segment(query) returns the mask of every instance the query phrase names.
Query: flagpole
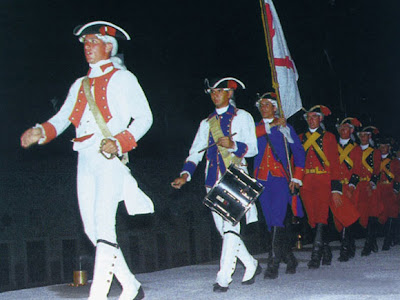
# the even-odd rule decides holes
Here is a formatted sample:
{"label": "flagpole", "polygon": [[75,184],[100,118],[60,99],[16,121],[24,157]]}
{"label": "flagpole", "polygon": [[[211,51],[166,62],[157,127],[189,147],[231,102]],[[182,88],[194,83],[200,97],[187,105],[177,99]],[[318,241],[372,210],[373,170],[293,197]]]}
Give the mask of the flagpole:
{"label": "flagpole", "polygon": [[265,2],[264,0],[260,0],[261,13],[262,17],[264,32],[264,34],[266,45],[268,55],[268,59],[270,67],[271,73],[272,82],[272,86],[274,89],[277,96],[277,100],[280,116],[284,117],[284,115],[280,99],[279,87],[275,65],[273,53],[272,41],[270,38],[270,33],[269,28],[267,23],[267,19],[265,6]]}
{"label": "flagpole", "polygon": [[[272,41],[268,24],[265,7],[266,5],[264,0],[260,0],[260,4],[261,10],[262,20],[264,31],[264,36],[265,38],[269,64],[270,66],[272,82],[272,86],[274,89],[277,96],[277,100],[279,112],[281,117],[284,117],[284,114],[280,98],[279,87],[273,52],[273,48]],[[290,176],[289,181],[293,178],[292,170],[290,161],[288,147],[286,138],[283,136],[288,167]]]}

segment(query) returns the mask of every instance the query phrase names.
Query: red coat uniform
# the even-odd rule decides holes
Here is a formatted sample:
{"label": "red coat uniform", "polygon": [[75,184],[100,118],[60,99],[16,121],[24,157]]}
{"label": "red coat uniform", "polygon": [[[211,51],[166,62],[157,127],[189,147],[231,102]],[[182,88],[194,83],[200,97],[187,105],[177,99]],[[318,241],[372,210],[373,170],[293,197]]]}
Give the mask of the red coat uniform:
{"label": "red coat uniform", "polygon": [[397,205],[399,205],[399,211],[400,209],[400,158],[396,158],[392,160],[391,167],[393,174],[395,175],[393,187],[395,192],[396,200]]}
{"label": "red coat uniform", "polygon": [[330,207],[334,215],[341,224],[347,227],[356,221],[358,217],[350,214],[348,208],[350,201],[344,201],[340,207],[336,207],[333,203],[331,198],[332,192],[342,192],[342,188],[339,163],[339,157],[336,138],[332,133],[323,130],[319,128],[313,133],[309,132],[300,135],[300,139],[306,152],[305,173],[303,180],[303,184],[300,190],[301,197],[308,216],[308,220],[311,227],[315,227],[317,223],[327,224],[328,220],[329,209]]}
{"label": "red coat uniform", "polygon": [[[380,177],[378,183],[377,189],[381,200],[383,205],[383,212],[379,215],[379,220],[382,224],[386,223],[388,218],[397,218],[399,213],[399,205],[397,200],[397,196],[394,191],[395,174],[393,172],[392,163],[395,165],[398,163],[389,156],[382,158],[380,166]],[[396,170],[396,165],[394,169]]]}
{"label": "red coat uniform", "polygon": [[[342,196],[342,202],[346,204],[348,210],[347,214],[354,217],[352,218],[358,219],[360,215],[356,207],[358,200],[358,193],[356,192],[351,193],[350,186],[357,187],[360,178],[362,151],[359,145],[350,140],[345,146],[338,144],[339,162],[339,170],[341,179],[343,195]],[[343,228],[343,224],[335,217],[333,217],[337,228],[340,232]]]}
{"label": "red coat uniform", "polygon": [[383,206],[379,199],[378,191],[376,189],[372,189],[372,185],[376,186],[378,181],[380,171],[381,155],[380,151],[369,146],[369,147],[363,150],[362,152],[361,169],[359,174],[360,178],[360,182],[358,183],[356,191],[358,196],[357,208],[360,214],[360,223],[363,227],[367,227],[369,217],[378,217],[381,213],[383,209]]}

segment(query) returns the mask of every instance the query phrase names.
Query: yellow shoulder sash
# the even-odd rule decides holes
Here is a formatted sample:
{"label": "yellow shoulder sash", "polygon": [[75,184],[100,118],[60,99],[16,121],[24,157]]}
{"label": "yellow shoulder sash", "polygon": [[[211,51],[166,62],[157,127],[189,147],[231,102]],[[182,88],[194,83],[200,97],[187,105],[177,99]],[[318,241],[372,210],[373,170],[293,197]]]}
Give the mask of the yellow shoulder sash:
{"label": "yellow shoulder sash", "polygon": [[[239,165],[242,159],[236,156],[232,153],[228,151],[228,149],[217,145],[218,149],[218,150],[221,155],[222,156],[225,167],[228,168],[232,163],[236,165]],[[218,118],[214,117],[209,120],[210,131],[214,140],[214,142],[217,142],[220,137],[224,137],[224,135],[220,126],[220,122]]]}
{"label": "yellow shoulder sash", "polygon": [[355,147],[354,144],[348,144],[344,149],[338,144],[339,157],[340,163],[341,164],[344,162],[342,161],[346,161],[347,164],[353,168],[353,162],[349,155],[353,148]]}
{"label": "yellow shoulder sash", "polygon": [[367,148],[367,149],[363,151],[362,158],[362,165],[371,173],[373,173],[373,168],[368,164],[366,160],[368,157],[373,151],[374,150],[370,147]]}
{"label": "yellow shoulder sash", "polygon": [[307,139],[305,143],[303,145],[305,151],[306,151],[312,146],[321,159],[323,160],[324,164],[324,165],[329,166],[330,164],[327,158],[322,150],[319,146],[316,141],[321,135],[316,131],[313,133],[307,132],[306,135]]}

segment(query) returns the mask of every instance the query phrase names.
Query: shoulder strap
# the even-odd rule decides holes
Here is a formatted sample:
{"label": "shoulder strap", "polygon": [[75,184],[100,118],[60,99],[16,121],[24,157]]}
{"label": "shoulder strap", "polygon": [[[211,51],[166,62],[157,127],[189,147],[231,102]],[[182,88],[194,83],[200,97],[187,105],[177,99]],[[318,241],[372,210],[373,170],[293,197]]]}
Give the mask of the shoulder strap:
{"label": "shoulder strap", "polygon": [[98,107],[90,90],[89,78],[85,77],[83,80],[83,86],[85,95],[90,108],[93,115],[97,124],[102,132],[103,136],[107,138],[113,136],[108,128],[106,123]]}
{"label": "shoulder strap", "polygon": [[[88,76],[83,79],[83,87],[84,91],[88,104],[97,124],[99,127],[104,137],[107,138],[112,137],[112,134],[107,126],[107,125],[98,107],[90,90],[90,85]],[[127,164],[129,160],[128,154],[127,153],[123,153],[122,158],[121,156],[120,160],[123,164]],[[114,157],[114,155],[109,156],[111,157],[106,157],[106,158],[110,159]],[[103,151],[101,153],[104,155]]]}

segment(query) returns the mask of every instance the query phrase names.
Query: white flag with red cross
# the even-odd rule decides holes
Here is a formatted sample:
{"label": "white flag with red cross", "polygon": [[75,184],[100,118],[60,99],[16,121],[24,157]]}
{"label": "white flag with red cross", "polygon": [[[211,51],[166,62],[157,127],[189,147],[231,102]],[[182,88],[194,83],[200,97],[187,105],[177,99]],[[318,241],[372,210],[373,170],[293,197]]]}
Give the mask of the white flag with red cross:
{"label": "white flag with red cross", "polygon": [[265,37],[269,39],[269,43],[273,49],[269,49],[274,61],[271,65],[275,67],[276,75],[276,80],[279,86],[279,92],[282,108],[285,118],[288,118],[294,114],[302,108],[302,103],[297,83],[298,77],[298,73],[289,51],[279,19],[272,0],[265,0],[265,22],[267,23],[269,36]]}

